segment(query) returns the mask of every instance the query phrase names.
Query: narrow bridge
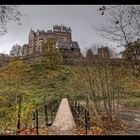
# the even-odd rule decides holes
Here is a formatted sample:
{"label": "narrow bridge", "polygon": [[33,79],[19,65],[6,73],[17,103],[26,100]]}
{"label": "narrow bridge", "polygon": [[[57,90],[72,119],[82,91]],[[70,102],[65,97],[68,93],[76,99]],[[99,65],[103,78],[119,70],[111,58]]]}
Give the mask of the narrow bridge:
{"label": "narrow bridge", "polygon": [[[44,104],[41,106],[32,111],[30,115],[31,115],[31,121],[28,125],[30,135],[31,134],[42,135],[40,134],[51,135],[75,135],[82,131],[78,131],[81,130],[85,132],[83,133],[87,135],[88,130],[90,130],[90,124],[89,111],[83,106],[75,100],[71,100],[66,98],[60,98],[56,99],[53,100],[47,103],[44,97]],[[19,128],[18,134],[22,134],[26,133],[24,130],[24,126],[23,128]],[[61,103],[60,100],[60,99],[61,99]]]}
{"label": "narrow bridge", "polygon": [[54,120],[54,121],[51,127],[54,131],[55,135],[71,135],[75,134],[76,126],[73,116],[71,112],[69,104],[67,98],[63,98],[61,102],[60,106],[57,112],[56,117]]}

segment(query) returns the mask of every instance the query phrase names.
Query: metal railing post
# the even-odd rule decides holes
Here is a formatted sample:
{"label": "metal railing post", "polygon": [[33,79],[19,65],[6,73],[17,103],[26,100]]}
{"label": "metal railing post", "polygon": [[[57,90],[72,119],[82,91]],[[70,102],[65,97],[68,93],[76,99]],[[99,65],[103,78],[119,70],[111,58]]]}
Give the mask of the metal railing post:
{"label": "metal railing post", "polygon": [[37,136],[39,134],[39,130],[37,129],[39,129],[38,124],[38,110],[34,111],[36,112],[36,130]]}
{"label": "metal railing post", "polygon": [[45,119],[46,127],[48,124],[48,114],[47,109],[47,105],[45,103]]}
{"label": "metal railing post", "polygon": [[87,129],[90,130],[90,120],[89,111],[87,111]]}
{"label": "metal railing post", "polygon": [[21,125],[20,123],[21,113],[21,95],[19,95],[18,97],[17,95],[18,108],[18,116],[17,129],[17,134],[20,133],[20,129]]}
{"label": "metal railing post", "polygon": [[50,112],[51,110],[50,114],[51,112],[51,118],[53,124],[53,116],[52,111],[53,105],[52,107],[52,102],[50,102]]}
{"label": "metal railing post", "polygon": [[85,133],[87,136],[87,110],[85,108]]}

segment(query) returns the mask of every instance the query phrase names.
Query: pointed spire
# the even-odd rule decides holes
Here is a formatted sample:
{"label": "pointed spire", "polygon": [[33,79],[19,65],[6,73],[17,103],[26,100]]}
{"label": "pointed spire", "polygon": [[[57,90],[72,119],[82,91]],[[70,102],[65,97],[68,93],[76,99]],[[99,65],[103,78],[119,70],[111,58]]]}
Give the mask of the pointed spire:
{"label": "pointed spire", "polygon": [[30,28],[30,32],[34,32],[32,28]]}

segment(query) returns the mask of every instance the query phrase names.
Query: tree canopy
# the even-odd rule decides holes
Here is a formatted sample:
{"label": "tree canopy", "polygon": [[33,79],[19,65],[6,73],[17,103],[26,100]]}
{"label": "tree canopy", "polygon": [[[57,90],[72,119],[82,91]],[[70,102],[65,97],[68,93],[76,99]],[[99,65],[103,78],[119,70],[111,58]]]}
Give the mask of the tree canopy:
{"label": "tree canopy", "polygon": [[43,55],[42,60],[42,61],[46,63],[50,68],[51,66],[51,69],[55,69],[57,65],[62,63],[62,58],[61,54],[58,47],[57,49],[56,47],[56,43],[54,39],[53,38],[49,38],[47,42],[43,44],[43,50],[42,48],[43,52],[42,57]]}

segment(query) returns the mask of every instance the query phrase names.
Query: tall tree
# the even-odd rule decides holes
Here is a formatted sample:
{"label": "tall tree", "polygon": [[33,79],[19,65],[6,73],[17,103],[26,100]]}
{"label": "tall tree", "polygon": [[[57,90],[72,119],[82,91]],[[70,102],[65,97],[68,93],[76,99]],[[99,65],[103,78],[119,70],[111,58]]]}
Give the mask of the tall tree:
{"label": "tall tree", "polygon": [[[114,63],[110,63],[110,59],[107,57],[105,60],[101,55],[97,55],[94,57],[85,57],[87,58],[83,61],[81,61],[79,72],[82,75],[80,76],[83,80],[83,87],[86,88],[87,88],[89,102],[91,105],[93,113],[97,119],[98,123],[100,124],[103,129],[106,129],[108,134],[109,134],[111,129],[112,129],[115,124],[113,122],[113,118],[112,120],[113,115],[117,113],[118,109],[116,105],[118,105],[119,99],[120,98],[118,98],[121,92],[121,81],[118,79],[121,77],[121,73],[118,72],[118,76],[116,73],[116,66]],[[92,51],[94,55],[97,52]],[[105,115],[105,119],[104,119],[101,117]],[[89,49],[92,50],[92,48]]]}
{"label": "tall tree", "polygon": [[53,38],[49,38],[47,42],[43,44],[43,52],[42,57],[43,55],[42,60],[42,61],[46,63],[47,65],[51,67],[52,70],[55,69],[57,65],[62,63],[62,58],[61,54],[58,47],[57,49],[56,47],[56,43],[54,39]]}
{"label": "tall tree", "polygon": [[129,44],[129,45],[122,53],[123,58],[127,61],[127,63],[131,64],[128,66],[130,66],[130,70],[132,70],[132,73],[136,76],[140,76],[140,42],[139,41],[135,41],[135,42]]}
{"label": "tall tree", "polygon": [[106,16],[107,20],[106,25],[104,25],[102,24],[98,29],[102,36],[116,43],[117,43],[121,44],[118,46],[124,47],[125,51],[126,50],[123,55],[125,54],[126,65],[122,65],[127,68],[126,69],[129,67],[133,72],[135,71],[136,76],[139,72],[139,62],[137,58],[138,55],[137,55],[139,47],[139,45],[133,42],[137,42],[140,36],[140,6],[136,5],[118,5],[114,6],[104,6],[99,9],[101,12],[102,17],[103,15]]}

